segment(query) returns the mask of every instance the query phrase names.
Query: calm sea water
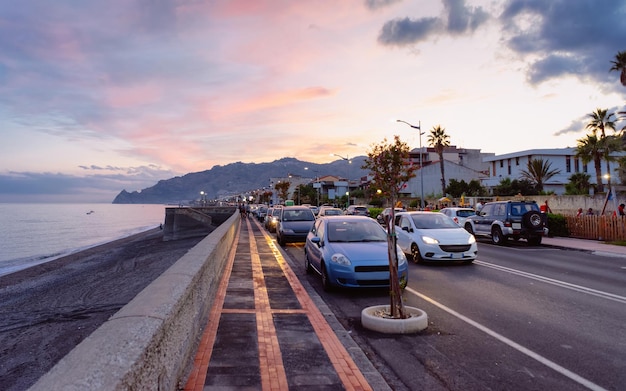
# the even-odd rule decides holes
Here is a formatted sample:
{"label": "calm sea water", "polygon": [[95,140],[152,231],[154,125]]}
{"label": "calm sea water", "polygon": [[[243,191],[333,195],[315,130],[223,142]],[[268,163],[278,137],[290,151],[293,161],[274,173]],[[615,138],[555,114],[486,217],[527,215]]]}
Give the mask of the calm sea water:
{"label": "calm sea water", "polygon": [[165,221],[165,205],[75,204],[0,204],[0,276],[37,264],[52,260],[67,254],[125,237],[157,227]]}

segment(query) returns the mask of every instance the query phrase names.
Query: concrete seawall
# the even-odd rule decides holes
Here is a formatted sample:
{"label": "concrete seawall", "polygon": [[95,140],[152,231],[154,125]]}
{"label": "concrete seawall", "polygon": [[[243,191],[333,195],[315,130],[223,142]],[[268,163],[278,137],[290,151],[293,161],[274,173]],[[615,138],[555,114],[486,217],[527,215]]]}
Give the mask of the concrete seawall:
{"label": "concrete seawall", "polygon": [[77,346],[46,374],[40,378],[31,390],[163,390],[178,390],[194,358],[196,348],[216,293],[226,260],[233,245],[240,219],[239,214],[235,213],[142,291],[131,301]]}

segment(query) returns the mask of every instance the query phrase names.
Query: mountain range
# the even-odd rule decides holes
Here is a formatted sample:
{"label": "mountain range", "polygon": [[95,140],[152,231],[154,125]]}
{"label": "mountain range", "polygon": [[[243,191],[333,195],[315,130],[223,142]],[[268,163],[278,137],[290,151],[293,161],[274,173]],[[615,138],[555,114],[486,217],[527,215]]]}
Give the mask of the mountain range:
{"label": "mountain range", "polygon": [[113,204],[178,204],[200,199],[202,190],[205,194],[207,199],[216,199],[226,195],[234,195],[253,190],[265,188],[270,190],[270,178],[285,178],[290,175],[296,175],[306,178],[313,178],[331,175],[353,179],[368,175],[368,170],[361,168],[365,162],[366,156],[359,156],[350,159],[350,165],[344,160],[338,160],[324,164],[319,164],[301,161],[294,158],[282,158],[269,163],[247,163],[237,162],[222,166],[218,165],[204,171],[191,173],[181,176],[159,181],[153,186],[137,191],[129,192],[123,189],[113,200]]}

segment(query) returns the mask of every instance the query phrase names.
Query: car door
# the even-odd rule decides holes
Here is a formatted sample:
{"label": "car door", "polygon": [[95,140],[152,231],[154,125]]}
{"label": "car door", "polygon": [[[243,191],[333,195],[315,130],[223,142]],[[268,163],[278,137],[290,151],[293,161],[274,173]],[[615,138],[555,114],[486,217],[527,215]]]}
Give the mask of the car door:
{"label": "car door", "polygon": [[491,224],[494,220],[494,216],[495,208],[498,204],[487,204],[478,212],[476,217],[471,217],[474,221],[474,227],[475,233],[480,234],[490,234],[491,228]]}
{"label": "car door", "polygon": [[[307,234],[306,247],[307,255],[310,263],[316,270],[320,271],[321,269],[322,250],[324,245],[325,238],[324,231],[324,219],[317,219],[308,235]],[[319,239],[319,242],[315,243],[311,240],[315,238]]]}
{"label": "car door", "polygon": [[395,226],[396,231],[397,243],[405,254],[409,254],[410,252],[411,245],[413,241],[412,234],[413,230],[414,230],[410,215],[406,214],[396,216],[396,228]]}

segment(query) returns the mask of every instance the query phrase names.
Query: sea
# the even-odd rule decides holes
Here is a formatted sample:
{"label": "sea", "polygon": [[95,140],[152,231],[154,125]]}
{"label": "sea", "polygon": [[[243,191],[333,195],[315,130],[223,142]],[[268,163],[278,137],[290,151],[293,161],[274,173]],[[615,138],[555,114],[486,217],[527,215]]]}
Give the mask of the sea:
{"label": "sea", "polygon": [[126,237],[158,227],[165,222],[165,205],[144,204],[38,204],[0,203],[0,276],[8,274],[92,247]]}

